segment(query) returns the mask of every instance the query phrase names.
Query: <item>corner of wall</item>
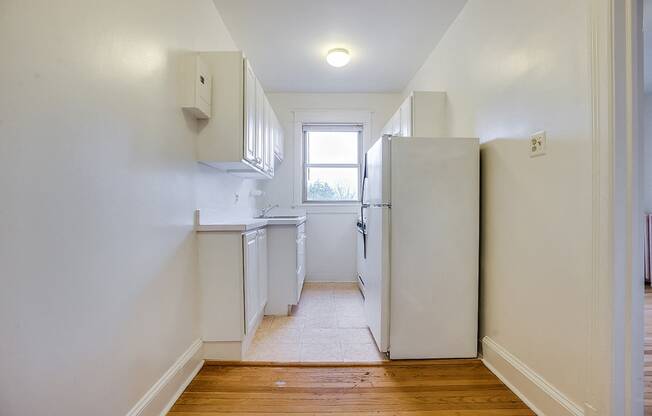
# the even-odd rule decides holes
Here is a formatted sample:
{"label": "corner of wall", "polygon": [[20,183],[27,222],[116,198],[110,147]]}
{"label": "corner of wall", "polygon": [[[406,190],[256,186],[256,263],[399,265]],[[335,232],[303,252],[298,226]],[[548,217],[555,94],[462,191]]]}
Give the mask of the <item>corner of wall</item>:
{"label": "corner of wall", "polygon": [[576,404],[524,363],[488,336],[482,338],[482,362],[529,407],[539,416],[585,416],[583,408]]}
{"label": "corner of wall", "polygon": [[202,343],[201,339],[196,339],[188,348],[163,375],[145,394],[127,414],[126,416],[153,416],[158,415],[162,416],[166,415],[183,392],[201,368],[204,362],[203,358]]}

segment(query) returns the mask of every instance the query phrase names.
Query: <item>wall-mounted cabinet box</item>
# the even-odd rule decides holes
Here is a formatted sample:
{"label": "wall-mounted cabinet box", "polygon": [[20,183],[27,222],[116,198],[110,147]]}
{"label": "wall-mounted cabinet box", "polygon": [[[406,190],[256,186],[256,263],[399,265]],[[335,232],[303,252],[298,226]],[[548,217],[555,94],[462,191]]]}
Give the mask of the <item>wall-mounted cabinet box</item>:
{"label": "wall-mounted cabinet box", "polygon": [[212,99],[213,115],[211,120],[199,124],[198,147],[198,160],[202,163],[238,176],[257,179],[272,178],[274,173],[273,135],[282,134],[278,121],[250,64],[240,51],[234,52],[209,52],[200,54],[207,64],[212,75],[213,86]]}
{"label": "wall-mounted cabinet box", "polygon": [[446,123],[445,114],[446,96],[445,92],[419,91],[413,91],[404,101],[382,130],[382,134],[389,134],[397,136],[418,137],[441,137],[446,135]]}
{"label": "wall-mounted cabinet box", "polygon": [[207,65],[199,54],[189,54],[182,59],[181,68],[181,107],[198,119],[208,119],[211,117],[212,83],[212,78]]}

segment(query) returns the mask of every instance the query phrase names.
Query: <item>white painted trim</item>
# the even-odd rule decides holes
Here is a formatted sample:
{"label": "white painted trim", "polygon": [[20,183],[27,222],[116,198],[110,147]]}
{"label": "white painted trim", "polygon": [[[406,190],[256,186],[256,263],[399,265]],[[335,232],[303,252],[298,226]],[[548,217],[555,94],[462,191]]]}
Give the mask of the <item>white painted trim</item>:
{"label": "white painted trim", "polygon": [[[180,385],[169,399],[161,397],[163,391],[180,372],[194,357],[199,355],[202,345],[201,339],[196,339],[190,346],[156,382],[134,406],[125,416],[136,416],[160,414],[165,415],[167,406],[172,406],[181,393],[200,369],[203,364],[203,359],[199,363],[192,371],[192,376],[185,379],[184,383],[180,383]],[[163,413],[154,408],[156,403],[163,401],[167,404],[162,407]]]}
{"label": "white painted trim", "polygon": [[201,359],[196,366],[191,372],[184,382],[180,385],[178,389],[161,412],[159,416],[164,416],[168,414],[168,413],[184,391],[194,378],[199,372],[203,366],[205,361]]}
{"label": "white painted trim", "polygon": [[591,48],[593,164],[593,273],[590,288],[589,328],[587,340],[587,381],[586,404],[587,414],[598,415],[641,416],[643,411],[642,351],[643,353],[641,267],[640,210],[638,199],[640,192],[639,139],[640,117],[638,108],[640,91],[636,89],[639,78],[638,34],[641,2],[634,0],[594,0],[589,2],[591,22]]}
{"label": "white painted trim", "polygon": [[[624,127],[617,137],[624,139],[621,144],[626,149],[625,158],[627,166],[624,184],[627,190],[624,207],[626,214],[624,236],[626,241],[625,250],[626,261],[624,279],[622,279],[624,299],[624,338],[622,355],[623,359],[624,415],[643,416],[644,410],[644,291],[642,282],[643,270],[643,209],[642,205],[643,187],[642,116],[644,88],[643,77],[643,0],[621,0],[624,8],[624,66],[624,79],[622,95],[624,99]],[[617,60],[614,66],[619,69]]]}
{"label": "white painted trim", "polygon": [[612,325],[614,308],[612,302],[614,286],[612,281],[614,273],[613,192],[614,159],[613,150],[613,79],[612,0],[594,0],[587,3],[589,10],[590,101],[591,106],[592,166],[592,259],[591,276],[587,292],[587,311],[588,323],[587,327],[585,372],[586,382],[584,405],[587,415],[611,415],[613,384],[606,381],[613,378],[613,358]]}
{"label": "white painted trim", "polygon": [[[295,179],[293,186],[293,198],[294,206],[308,210],[311,204],[304,204],[302,200],[303,178],[303,129],[302,127],[304,123],[354,123],[363,125],[362,140],[362,152],[370,141],[372,125],[372,112],[368,110],[341,110],[325,109],[323,110],[293,110],[294,120],[294,138],[293,142],[294,150],[294,154],[293,175]],[[344,206],[352,205],[347,202]],[[333,204],[334,208],[338,204]]]}
{"label": "white painted trim", "polygon": [[[560,391],[515,356],[487,336],[482,339],[483,351],[482,362],[508,387],[539,416],[584,416],[584,410],[567,397]],[[547,414],[543,409],[550,410]]]}

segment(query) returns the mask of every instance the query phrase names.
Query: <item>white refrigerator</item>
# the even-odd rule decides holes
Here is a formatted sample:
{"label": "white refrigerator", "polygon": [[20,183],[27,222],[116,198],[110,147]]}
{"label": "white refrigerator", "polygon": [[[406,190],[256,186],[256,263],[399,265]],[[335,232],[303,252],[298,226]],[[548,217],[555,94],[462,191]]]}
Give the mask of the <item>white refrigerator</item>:
{"label": "white refrigerator", "polygon": [[363,169],[361,218],[364,225],[365,265],[361,277],[364,283],[365,315],[372,334],[380,350],[389,354],[392,359],[443,358],[465,358],[477,356],[478,323],[479,186],[479,140],[474,138],[424,138],[383,136],[367,152]]}

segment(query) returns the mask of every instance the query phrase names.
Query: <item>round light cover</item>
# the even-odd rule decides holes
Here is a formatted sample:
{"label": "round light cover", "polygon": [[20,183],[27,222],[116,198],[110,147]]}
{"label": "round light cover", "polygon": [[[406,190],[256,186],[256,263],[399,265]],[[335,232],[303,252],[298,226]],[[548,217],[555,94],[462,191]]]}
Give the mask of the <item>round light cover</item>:
{"label": "round light cover", "polygon": [[350,60],[349,50],[342,48],[337,48],[329,50],[326,58],[328,63],[332,66],[337,67],[342,67],[346,65]]}

